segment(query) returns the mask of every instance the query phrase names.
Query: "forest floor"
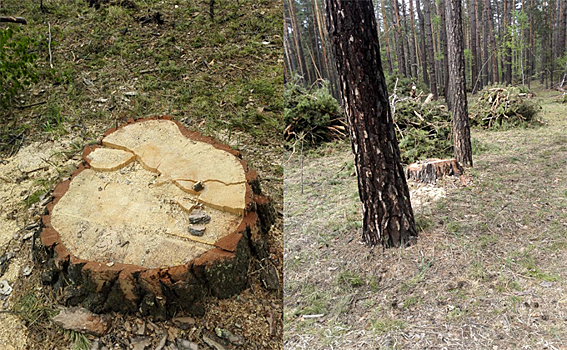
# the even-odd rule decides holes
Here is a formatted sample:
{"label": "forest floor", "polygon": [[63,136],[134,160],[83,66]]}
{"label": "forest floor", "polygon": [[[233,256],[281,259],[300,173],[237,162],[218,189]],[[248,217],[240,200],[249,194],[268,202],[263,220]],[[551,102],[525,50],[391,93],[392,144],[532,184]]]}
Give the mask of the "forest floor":
{"label": "forest floor", "polygon": [[[10,294],[5,284],[0,285],[0,301],[0,349],[91,349],[106,348],[110,349],[153,348],[167,335],[166,349],[172,349],[182,339],[198,343],[200,349],[210,348],[203,342],[203,335],[222,328],[244,338],[243,349],[281,349],[282,326],[282,292],[264,289],[255,264],[250,265],[249,287],[242,294],[224,300],[208,297],[204,300],[205,316],[197,318],[186,331],[168,321],[160,322],[138,315],[127,316],[114,314],[110,333],[100,339],[63,331],[48,319],[59,308],[40,281],[42,263],[33,259],[32,246],[39,250],[38,223],[54,186],[66,178],[79,164],[83,146],[98,142],[107,129],[124,123],[127,119],[170,115],[192,130],[201,132],[240,151],[251,168],[258,171],[263,190],[272,200],[279,214],[283,210],[282,126],[283,73],[282,68],[281,3],[272,0],[215,1],[214,20],[209,17],[209,1],[144,0],[124,1],[90,1],[102,4],[98,9],[82,1],[44,1],[45,11],[39,10],[40,1],[24,0],[7,0],[2,2],[0,14],[25,17],[28,22],[16,35],[34,38],[31,50],[37,57],[39,81],[16,97],[16,106],[0,112],[0,281],[6,281],[13,290]],[[280,215],[269,236],[270,258],[282,279],[283,223]],[[238,347],[228,343],[227,349]]]}
{"label": "forest floor", "polygon": [[557,92],[534,89],[543,109],[540,115],[545,124],[502,131],[472,130],[472,138],[477,140],[474,152],[474,167],[466,170],[468,183],[465,187],[460,180],[445,179],[433,187],[409,183],[414,211],[420,232],[417,244],[401,249],[369,248],[361,243],[361,212],[350,147],[347,143],[330,144],[305,154],[302,162],[299,151],[285,155],[284,204],[284,271],[284,348],[293,349],[567,349],[567,162],[567,107],[556,102]]}

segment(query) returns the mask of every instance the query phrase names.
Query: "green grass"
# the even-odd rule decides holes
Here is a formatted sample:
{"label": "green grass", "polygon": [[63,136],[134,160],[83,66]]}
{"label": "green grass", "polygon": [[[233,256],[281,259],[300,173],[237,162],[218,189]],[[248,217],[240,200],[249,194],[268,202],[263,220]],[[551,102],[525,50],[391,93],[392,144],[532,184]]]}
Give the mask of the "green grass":
{"label": "green grass", "polygon": [[52,317],[58,313],[57,310],[45,306],[44,297],[37,291],[33,290],[20,296],[14,303],[14,312],[27,322],[28,327],[31,327],[43,318],[48,318]]}
{"label": "green grass", "polygon": [[406,323],[400,320],[393,319],[389,318],[381,318],[371,321],[371,327],[372,331],[376,334],[382,334],[394,331],[399,331],[404,329],[407,325]]}

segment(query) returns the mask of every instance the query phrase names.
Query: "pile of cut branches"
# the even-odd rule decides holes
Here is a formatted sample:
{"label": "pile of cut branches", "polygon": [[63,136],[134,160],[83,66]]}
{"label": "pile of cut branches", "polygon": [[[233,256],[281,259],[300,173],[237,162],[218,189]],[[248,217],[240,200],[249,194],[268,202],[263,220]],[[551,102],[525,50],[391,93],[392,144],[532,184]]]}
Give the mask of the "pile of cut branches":
{"label": "pile of cut branches", "polygon": [[299,139],[307,141],[307,145],[316,146],[323,142],[335,140],[344,139],[348,137],[347,133],[346,122],[337,101],[330,93],[326,82],[321,86],[313,86],[309,89],[305,88],[297,82],[287,83],[284,92],[284,122],[286,126],[284,130],[284,137],[286,141],[293,139]]}
{"label": "pile of cut branches", "polygon": [[428,158],[445,158],[451,156],[453,149],[451,128],[452,124],[451,117],[445,106],[436,102],[422,103],[420,97],[414,98],[406,98],[398,100],[395,104],[394,122],[401,153],[402,162],[407,164]]}
{"label": "pile of cut branches", "polygon": [[533,94],[523,87],[514,87],[488,86],[480,92],[477,103],[471,107],[470,121],[472,125],[478,125],[487,128],[496,128],[504,125],[511,126],[523,125],[535,120],[541,107],[531,100]]}

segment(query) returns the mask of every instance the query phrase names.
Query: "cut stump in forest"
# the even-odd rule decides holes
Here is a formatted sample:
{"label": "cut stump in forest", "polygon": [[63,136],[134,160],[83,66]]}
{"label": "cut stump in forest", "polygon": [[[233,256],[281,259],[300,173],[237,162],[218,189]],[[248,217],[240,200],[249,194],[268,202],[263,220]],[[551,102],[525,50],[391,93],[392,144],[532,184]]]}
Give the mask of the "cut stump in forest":
{"label": "cut stump in forest", "polygon": [[266,244],[263,237],[269,230],[276,216],[268,198],[262,195],[256,172],[249,168],[238,152],[190,130],[168,117],[134,120],[106,133],[100,145],[88,146],[84,149],[82,163],[69,179],[59,184],[53,192],[53,200],[48,206],[48,214],[44,216],[41,239],[49,258],[42,278],[44,283],[53,285],[53,290],[63,304],[73,306],[80,305],[98,313],[107,311],[136,312],[164,319],[182,310],[198,315],[204,310],[199,301],[207,292],[224,299],[245,289],[251,255],[266,256]]}
{"label": "cut stump in forest", "polygon": [[410,164],[406,170],[406,177],[409,179],[425,183],[436,183],[437,179],[447,176],[461,176],[463,173],[463,169],[455,159],[439,159],[435,158]]}

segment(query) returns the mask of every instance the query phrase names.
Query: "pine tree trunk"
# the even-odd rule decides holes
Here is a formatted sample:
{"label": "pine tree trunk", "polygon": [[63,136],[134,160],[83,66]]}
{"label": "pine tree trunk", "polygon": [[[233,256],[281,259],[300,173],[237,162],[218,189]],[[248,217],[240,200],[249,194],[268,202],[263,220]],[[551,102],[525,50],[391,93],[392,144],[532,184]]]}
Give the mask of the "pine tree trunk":
{"label": "pine tree trunk", "polygon": [[412,64],[414,71],[414,75],[416,82],[419,78],[418,72],[419,68],[418,60],[419,62],[418,53],[418,46],[415,27],[413,3],[413,0],[408,0],[409,4],[410,14],[410,32],[411,36],[410,37],[412,57]]}
{"label": "pine tree trunk", "polygon": [[473,96],[476,92],[476,88],[478,87],[477,80],[478,82],[477,49],[477,35],[476,28],[477,24],[476,19],[476,0],[469,0],[470,20],[470,43],[472,59],[471,62],[471,89]]}
{"label": "pine tree trunk", "polygon": [[400,20],[399,9],[397,0],[390,0],[391,6],[393,7],[396,19],[395,28],[396,53],[398,64],[398,70],[400,75],[404,77],[408,76],[406,69],[406,60],[404,50],[404,41],[402,33]]}
{"label": "pine tree trunk", "polygon": [[498,83],[498,64],[496,52],[495,37],[493,27],[493,21],[491,8],[491,4],[490,0],[485,0],[485,7],[488,35],[490,46],[490,50],[492,53],[492,74],[491,83]]}
{"label": "pine tree trunk", "polygon": [[422,72],[424,84],[427,86],[430,86],[428,67],[427,61],[426,46],[425,40],[426,36],[424,18],[423,14],[421,10],[420,0],[415,0],[416,2],[415,4],[418,16],[419,23],[420,29],[420,40],[421,54]]}
{"label": "pine tree trunk", "polygon": [[293,0],[288,0],[289,12],[292,27],[293,35],[295,46],[295,54],[297,58],[299,67],[302,75],[308,82],[312,82],[314,80],[307,68],[301,40],[301,34],[297,20],[296,12]]}
{"label": "pine tree trunk", "polygon": [[425,34],[427,38],[427,56],[430,63],[429,78],[430,85],[430,89],[434,99],[437,99],[438,95],[436,80],[436,72],[434,51],[434,47],[431,23],[431,19],[430,0],[423,0],[424,6],[424,14],[425,30]]}
{"label": "pine tree trunk", "polygon": [[[510,45],[506,45],[504,50],[505,54],[503,59],[504,59],[505,82],[508,86],[512,84],[512,51]],[[511,3],[509,3],[509,0],[504,0],[505,9],[504,12],[504,26],[503,30],[504,34],[503,36],[503,40],[508,41],[510,40],[509,32],[508,31],[508,27],[511,22]]]}
{"label": "pine tree trunk", "polygon": [[472,153],[467,105],[464,61],[464,57],[461,0],[447,0],[446,8],[448,40],[449,83],[449,92],[448,101],[450,101],[450,109],[453,119],[453,133],[455,158],[462,164],[472,166]]}
{"label": "pine tree trunk", "polygon": [[400,159],[382,66],[375,18],[371,0],[326,0],[329,32],[340,78],[345,109],[358,177],[359,195],[363,205],[363,241],[372,246],[379,244],[385,247],[404,246],[415,241],[417,234],[408,189]]}
{"label": "pine tree trunk", "polygon": [[[442,61],[443,73],[443,93],[446,99],[450,91],[448,83],[449,79],[447,53],[448,49],[447,44],[447,35],[445,15],[445,11],[446,7],[445,0],[439,0],[439,12],[441,20],[441,36],[440,38],[443,57]],[[450,108],[450,104],[448,107]]]}
{"label": "pine tree trunk", "polygon": [[388,24],[385,9],[385,1],[381,0],[381,9],[384,28],[386,44],[386,48],[388,64],[388,72],[390,76],[393,72],[393,65],[391,56],[389,39]]}
{"label": "pine tree trunk", "polygon": [[405,0],[402,0],[402,8],[401,8],[403,23],[402,31],[405,45],[406,48],[405,51],[407,55],[406,60],[407,67],[406,68],[409,76],[417,78],[416,65],[414,64],[415,60],[415,53],[413,49],[412,37],[408,34],[411,32],[408,28],[408,24],[406,12],[406,5]]}

